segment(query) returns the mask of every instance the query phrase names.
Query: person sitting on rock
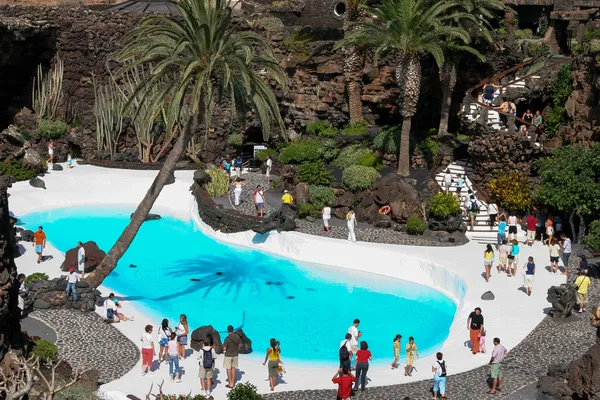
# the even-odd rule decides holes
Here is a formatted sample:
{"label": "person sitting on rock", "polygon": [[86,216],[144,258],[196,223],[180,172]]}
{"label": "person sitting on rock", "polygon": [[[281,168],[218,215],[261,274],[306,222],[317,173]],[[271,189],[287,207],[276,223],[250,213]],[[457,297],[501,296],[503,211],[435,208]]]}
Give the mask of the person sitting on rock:
{"label": "person sitting on rock", "polygon": [[106,311],[106,316],[108,320],[112,320],[111,322],[129,321],[133,321],[134,319],[133,317],[129,318],[117,310],[122,307],[118,300],[115,297],[114,293],[110,293],[109,298],[104,302],[104,307]]}

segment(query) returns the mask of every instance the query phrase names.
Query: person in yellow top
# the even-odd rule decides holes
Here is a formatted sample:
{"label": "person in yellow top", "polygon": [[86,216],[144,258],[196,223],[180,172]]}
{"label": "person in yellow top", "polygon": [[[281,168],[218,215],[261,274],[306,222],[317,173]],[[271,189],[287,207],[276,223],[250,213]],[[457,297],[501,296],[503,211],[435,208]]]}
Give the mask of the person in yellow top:
{"label": "person in yellow top", "polygon": [[396,369],[397,367],[398,362],[400,358],[401,348],[401,341],[402,337],[399,333],[394,337],[393,344],[394,360],[391,366],[392,369]]}
{"label": "person in yellow top", "polygon": [[294,201],[293,197],[289,194],[288,190],[284,190],[284,194],[282,197],[282,202],[285,204],[291,205],[295,202]]}
{"label": "person in yellow top", "polygon": [[486,282],[489,282],[489,279],[491,274],[491,270],[494,260],[494,251],[491,245],[492,244],[487,244],[486,250],[484,252],[484,263],[486,274]]}
{"label": "person in yellow top", "polygon": [[262,365],[266,365],[268,360],[268,373],[270,384],[270,390],[273,391],[277,383],[277,379],[279,366],[280,362],[280,351],[279,342],[274,338],[270,338],[270,347],[267,349],[265,359]]}
{"label": "person in yellow top", "polygon": [[409,342],[406,346],[406,355],[407,363],[405,369],[405,376],[412,376],[412,373],[415,354],[418,358],[419,357],[418,352],[418,348],[416,344],[414,343],[414,339],[411,335],[411,337],[409,337]]}
{"label": "person in yellow top", "polygon": [[575,284],[577,288],[577,301],[579,305],[579,313],[582,313],[586,308],[588,300],[588,290],[591,283],[591,279],[586,275],[588,270],[581,270],[579,276],[575,279]]}

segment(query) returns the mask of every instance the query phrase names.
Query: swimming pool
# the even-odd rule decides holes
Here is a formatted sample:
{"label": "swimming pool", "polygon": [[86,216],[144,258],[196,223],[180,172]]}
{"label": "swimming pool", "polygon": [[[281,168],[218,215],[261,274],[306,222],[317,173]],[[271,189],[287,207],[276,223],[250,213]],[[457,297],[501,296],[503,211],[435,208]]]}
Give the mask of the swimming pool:
{"label": "swimming pool", "polygon": [[[104,284],[139,305],[141,310],[123,310],[126,315],[142,312],[159,322],[167,317],[173,326],[181,313],[187,314],[191,330],[202,325],[212,325],[221,333],[229,324],[242,328],[252,341],[255,353],[262,357],[262,349],[267,347],[270,338],[274,337],[281,341],[283,360],[288,361],[337,363],[339,344],[355,317],[361,320],[362,339],[368,342],[375,362],[389,362],[394,334],[401,333],[405,344],[409,336],[414,336],[422,356],[438,351],[448,335],[456,310],[456,305],[448,296],[428,287],[379,275],[293,261],[256,250],[224,244],[200,232],[193,222],[164,217],[160,220],[145,222],[132,245]],[[89,207],[56,209],[19,216],[19,224],[33,230],[43,224],[49,242],[60,251],[65,252],[76,245],[77,241],[94,241],[107,252],[127,224],[133,207]]]}

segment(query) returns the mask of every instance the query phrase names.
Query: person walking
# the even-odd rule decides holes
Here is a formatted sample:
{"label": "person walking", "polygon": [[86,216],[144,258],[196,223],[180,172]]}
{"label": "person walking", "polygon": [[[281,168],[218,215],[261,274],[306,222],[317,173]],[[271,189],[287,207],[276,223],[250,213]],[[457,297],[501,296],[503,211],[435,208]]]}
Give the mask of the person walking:
{"label": "person walking", "polygon": [[499,257],[498,272],[504,272],[508,273],[508,256],[510,252],[510,245],[509,247],[508,242],[505,238],[500,246],[498,252],[499,250]]}
{"label": "person walking", "polygon": [[367,374],[369,367],[369,361],[372,361],[372,355],[368,348],[368,344],[364,341],[360,341],[360,349],[356,353],[355,360],[356,358],[356,375],[355,390],[358,390],[359,383],[360,381],[361,391],[365,390]]}
{"label": "person walking", "polygon": [[270,177],[272,166],[272,160],[270,156],[267,156],[266,163],[266,174],[267,184],[270,184]]}
{"label": "person walking", "polygon": [[38,264],[42,262],[43,260],[43,250],[45,249],[46,243],[46,235],[43,231],[43,227],[39,226],[37,231],[33,234],[33,244],[36,254],[37,252],[38,257],[37,262]]}
{"label": "person walking", "polygon": [[498,209],[499,211],[497,204],[493,202],[492,202],[488,204],[488,206],[487,211],[489,219],[490,231],[493,231],[494,226],[498,219]]}
{"label": "person walking", "polygon": [[517,226],[520,221],[518,217],[516,215],[514,211],[511,211],[508,220],[508,226],[509,240],[516,240],[517,238],[517,233],[518,231]]}
{"label": "person walking", "polygon": [[264,217],[264,213],[265,195],[261,185],[258,185],[256,190],[253,195],[257,214],[256,216],[261,218]]}
{"label": "person walking", "polygon": [[554,233],[553,220],[551,216],[548,216],[548,217],[545,223],[545,230],[547,237],[543,242],[549,246],[550,246]]}
{"label": "person walking", "polygon": [[284,193],[281,200],[283,204],[291,205],[294,204],[294,200],[292,196],[289,192],[288,190],[284,190]]}
{"label": "person walking", "polygon": [[580,273],[582,271],[587,271],[585,272],[587,275],[589,267],[589,266],[587,258],[585,255],[579,255],[580,259],[578,262],[578,273]]}
{"label": "person walking", "polygon": [[486,282],[489,282],[489,280],[491,273],[491,269],[493,265],[494,261],[494,250],[491,244],[487,244],[486,249],[484,252],[484,256],[485,276]]}
{"label": "person walking", "polygon": [[397,369],[398,367],[398,361],[400,360],[401,348],[401,343],[402,335],[398,334],[397,333],[393,340],[393,346],[394,360],[391,365],[392,370],[393,369]]}
{"label": "person walking", "polygon": [[356,242],[356,236],[355,232],[356,220],[355,214],[353,210],[351,210],[347,213],[346,217],[348,230],[348,240],[352,242]]}
{"label": "person walking", "polygon": [[591,284],[591,280],[587,275],[587,269],[582,269],[579,274],[575,281],[575,285],[577,289],[577,302],[579,306],[578,313],[583,313],[586,309],[587,304],[588,300],[588,291]]}
{"label": "person walking", "polygon": [[531,247],[535,243],[536,235],[536,230],[538,223],[538,221],[533,211],[532,211],[528,218],[526,220],[527,229],[527,233],[526,244],[530,246]]}
{"label": "person walking", "polygon": [[346,368],[351,369],[351,362],[353,354],[352,345],[351,347],[352,334],[348,333],[345,335],[345,339],[340,342],[339,353],[340,364],[340,368]]}
{"label": "person walking", "polygon": [[481,308],[477,307],[470,313],[467,320],[467,329],[470,333],[471,350],[473,355],[476,355],[479,351],[479,337],[480,333],[484,328],[484,318],[481,311]]}
{"label": "person walking", "polygon": [[68,169],[72,169],[73,167],[73,162],[71,153],[68,153],[67,160],[67,167]]}
{"label": "person walking", "polygon": [[556,238],[555,238],[550,242],[549,243],[549,247],[550,265],[551,273],[557,274],[560,272],[559,265],[559,259],[560,247]]}
{"label": "person walking", "polygon": [[234,204],[235,206],[239,206],[241,202],[241,198],[243,189],[244,184],[246,183],[238,176],[235,181],[234,184]]}
{"label": "person walking", "polygon": [[567,234],[562,233],[561,236],[561,242],[562,260],[564,268],[564,273],[562,274],[567,275],[568,271],[569,260],[571,255],[572,249],[572,243],[570,239],[565,235]]}
{"label": "person walking", "polygon": [[67,277],[67,282],[66,293],[67,299],[69,295],[71,293],[73,302],[74,302],[78,301],[77,292],[77,282],[79,282],[81,278],[81,276],[77,273],[76,273],[74,268],[70,268],[69,273]]}
{"label": "person walking", "polygon": [[507,224],[505,220],[505,216],[501,215],[499,219],[499,222],[497,232],[497,249],[505,240],[506,242],[506,232]]}
{"label": "person walking", "polygon": [[508,270],[509,268],[508,276],[515,276],[517,272],[518,267],[518,263],[519,257],[518,257],[520,249],[519,244],[517,240],[512,240],[510,248],[510,252],[508,256],[508,263],[509,265]]}
{"label": "person walking", "polygon": [[453,180],[452,175],[449,169],[446,169],[443,179],[445,188],[445,193],[448,194],[450,190]]}
{"label": "person walking", "polygon": [[239,156],[235,159],[234,164],[236,173],[236,177],[241,179],[243,164],[242,156]]}
{"label": "person walking", "polygon": [[169,328],[169,323],[168,319],[163,319],[160,326],[158,330],[159,348],[159,366],[162,361],[168,362],[168,342],[170,338],[172,331],[170,327]]}
{"label": "person walking", "polygon": [[490,373],[492,380],[492,387],[490,391],[487,392],[490,394],[494,394],[501,390],[502,384],[502,369],[504,360],[507,355],[507,351],[505,347],[500,344],[500,339],[496,337],[493,341],[494,343],[494,348],[492,352],[491,358],[489,362],[490,368]]}
{"label": "person walking", "polygon": [[168,342],[168,348],[169,370],[169,375],[171,378],[171,382],[175,381],[180,384],[181,380],[180,378],[179,357],[179,344],[177,340],[177,334],[172,331],[170,339]]}
{"label": "person walking", "polygon": [[486,349],[486,331],[482,329],[480,332],[479,337],[479,347],[480,351],[479,352],[484,354],[487,352]]}
{"label": "person walking", "polygon": [[456,190],[457,196],[458,197],[460,198],[462,195],[462,190],[464,186],[464,178],[462,175],[458,175],[457,180],[457,186]]}
{"label": "person walking", "polygon": [[77,245],[78,253],[77,259],[78,261],[78,270],[81,275],[81,278],[84,279],[85,277],[85,270],[86,254],[85,249],[81,241],[79,241]]}
{"label": "person walking", "polygon": [[187,318],[185,314],[181,314],[179,323],[176,329],[177,339],[179,346],[179,355],[181,359],[186,359],[186,346],[188,342],[188,336],[189,330]]}
{"label": "person walking", "polygon": [[473,194],[471,194],[469,200],[469,214],[471,231],[473,231],[474,230],[475,222],[476,217],[479,211],[480,206],[479,203]]}
{"label": "person walking", "polygon": [[534,280],[535,270],[535,266],[534,259],[532,256],[528,256],[528,262],[524,266],[524,285],[527,296],[531,296],[531,293]]}
{"label": "person walking", "polygon": [[212,389],[212,382],[214,375],[214,368],[217,356],[213,346],[211,346],[210,341],[208,338],[202,341],[200,352],[199,350],[197,358],[199,362],[199,377],[203,396],[210,398]]}
{"label": "person walking", "polygon": [[344,367],[339,369],[333,377],[332,380],[333,383],[338,385],[337,398],[339,400],[351,400],[352,390],[353,383],[357,380],[351,372],[349,368]]}
{"label": "person walking", "polygon": [[414,357],[419,357],[418,352],[418,347],[414,342],[414,338],[409,336],[409,342],[406,346],[405,351],[406,349],[406,357],[407,363],[405,369],[405,376],[412,376],[412,373],[414,361]]}
{"label": "person walking", "polygon": [[152,371],[153,356],[156,355],[154,344],[152,339],[152,335],[153,327],[150,325],[145,325],[145,332],[141,335],[142,349],[141,351],[142,355],[142,376],[145,376],[147,374],[152,375]]}
{"label": "person walking", "polygon": [[360,325],[360,321],[359,319],[355,319],[352,325],[348,328],[348,332],[351,336],[350,344],[352,351],[352,353],[354,356],[357,352],[359,348],[359,344],[358,340],[362,334],[363,333],[358,330],[359,323]]}
{"label": "person walking", "polygon": [[447,373],[445,361],[443,359],[443,354],[440,352],[436,352],[436,360],[432,366],[433,378],[434,383],[433,388],[433,399],[436,400],[438,391],[442,399],[446,399],[445,393],[446,391],[446,377]]}
{"label": "person walking", "polygon": [[234,332],[233,326],[229,325],[227,328],[228,335],[225,339],[223,344],[224,356],[224,363],[223,365],[227,372],[228,382],[226,387],[232,389],[235,385],[236,370],[238,367],[238,362],[239,350],[242,343],[240,336],[235,333]]}
{"label": "person walking", "polygon": [[270,390],[274,391],[277,381],[280,358],[280,348],[277,347],[277,340],[274,338],[270,338],[270,347],[267,349],[263,365],[266,365],[268,360],[268,374],[270,385]]}
{"label": "person walking", "polygon": [[47,161],[47,165],[51,167],[50,168],[53,166],[54,162],[54,151],[53,146],[54,148],[54,144],[53,140],[50,140],[48,144],[48,153],[49,157]]}
{"label": "person walking", "polygon": [[328,204],[325,204],[321,212],[323,221],[323,229],[326,233],[331,231],[329,224],[329,220],[331,219],[331,209]]}

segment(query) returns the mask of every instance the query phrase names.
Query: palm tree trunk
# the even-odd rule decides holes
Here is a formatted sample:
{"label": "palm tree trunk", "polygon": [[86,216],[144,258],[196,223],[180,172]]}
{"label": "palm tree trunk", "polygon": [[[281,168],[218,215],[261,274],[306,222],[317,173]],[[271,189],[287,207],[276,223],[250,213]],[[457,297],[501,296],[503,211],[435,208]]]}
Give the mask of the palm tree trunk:
{"label": "palm tree trunk", "polygon": [[350,123],[356,123],[361,121],[364,119],[363,112],[361,96],[361,83],[354,79],[348,81],[349,110],[350,118]]}
{"label": "palm tree trunk", "polygon": [[403,177],[409,177],[410,159],[410,152],[409,148],[410,144],[410,134],[412,122],[410,117],[404,117],[403,119],[402,126],[400,142],[400,146],[398,158],[398,167],[397,174]]}
{"label": "palm tree trunk", "polygon": [[403,119],[399,153],[397,174],[404,177],[409,177],[410,159],[410,142],[411,118],[415,115],[420,92],[421,72],[420,59],[416,53],[406,53],[400,55],[397,61],[395,74],[398,86],[400,90],[398,101]]}
{"label": "palm tree trunk", "polygon": [[456,68],[454,64],[444,64],[440,73],[441,84],[442,88],[442,95],[441,114],[438,132],[439,135],[444,135],[448,133],[449,116],[452,99],[453,90],[456,83]]}
{"label": "palm tree trunk", "polygon": [[[117,241],[107,254],[99,266],[85,278],[91,287],[97,288],[103,281],[115,268],[118,262],[128,249],[136,236],[142,224],[151,210],[161,191],[174,171],[177,163],[185,151],[187,144],[199,126],[200,114],[201,110],[188,119],[185,128],[166,159],[164,164],[155,179],[145,196],[138,206],[131,218],[131,220]],[[204,110],[203,105],[198,109]]]}
{"label": "palm tree trunk", "polygon": [[576,244],[577,243],[579,244],[583,243],[586,233],[586,224],[585,217],[581,214],[579,214],[579,227]]}

